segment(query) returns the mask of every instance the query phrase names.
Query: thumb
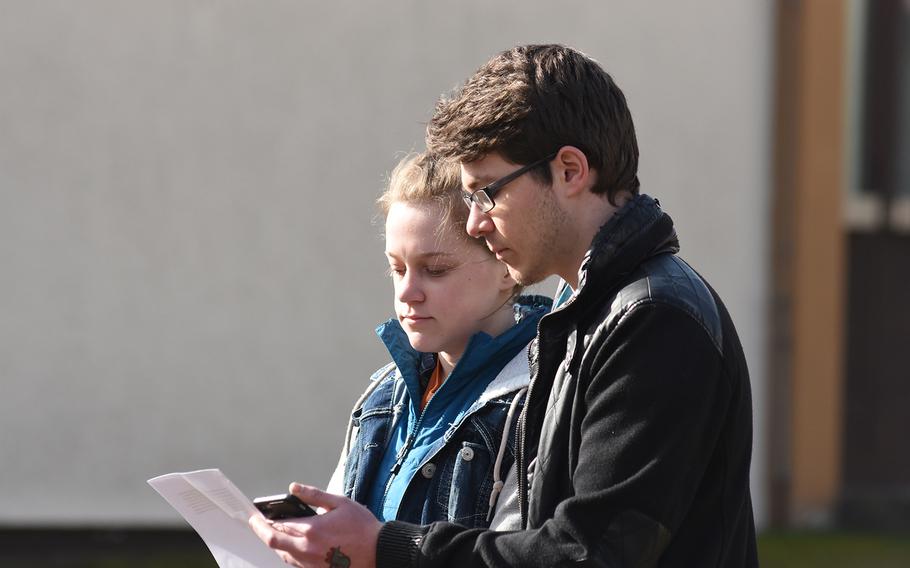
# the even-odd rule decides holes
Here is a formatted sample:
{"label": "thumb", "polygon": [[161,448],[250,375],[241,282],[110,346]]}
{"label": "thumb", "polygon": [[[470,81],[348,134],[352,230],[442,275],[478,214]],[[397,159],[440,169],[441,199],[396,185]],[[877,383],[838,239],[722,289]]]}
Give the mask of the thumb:
{"label": "thumb", "polygon": [[295,482],[290,484],[289,491],[303,502],[313,506],[319,507],[328,511],[336,508],[347,499],[343,497],[322,491],[316,487],[304,485]]}

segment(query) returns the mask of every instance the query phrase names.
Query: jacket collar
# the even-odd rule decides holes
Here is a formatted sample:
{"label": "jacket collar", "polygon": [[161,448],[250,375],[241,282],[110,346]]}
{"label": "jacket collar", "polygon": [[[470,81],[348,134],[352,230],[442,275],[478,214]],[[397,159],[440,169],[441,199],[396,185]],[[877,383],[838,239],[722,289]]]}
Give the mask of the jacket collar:
{"label": "jacket collar", "polygon": [[[474,378],[483,376],[483,370],[491,365],[505,353],[513,352],[517,348],[521,350],[534,336],[538,320],[550,309],[551,299],[541,296],[521,296],[514,305],[516,324],[495,338],[483,332],[478,332],[471,337],[461,358],[450,376],[467,377],[468,381],[456,380],[460,387],[465,386]],[[420,392],[419,387],[421,374],[433,368],[436,362],[435,354],[418,352],[410,344],[406,334],[397,319],[392,318],[377,327],[376,332],[387,348],[405,383],[416,392]],[[499,365],[505,365],[512,356],[502,361]],[[456,387],[450,384],[445,390],[449,391]]]}
{"label": "jacket collar", "polygon": [[616,282],[633,271],[646,259],[661,253],[675,253],[679,251],[679,242],[670,216],[661,210],[658,200],[644,194],[634,197],[607,220],[597,232],[581,264],[578,289],[566,306],[582,302],[587,298],[598,296],[609,289]]}

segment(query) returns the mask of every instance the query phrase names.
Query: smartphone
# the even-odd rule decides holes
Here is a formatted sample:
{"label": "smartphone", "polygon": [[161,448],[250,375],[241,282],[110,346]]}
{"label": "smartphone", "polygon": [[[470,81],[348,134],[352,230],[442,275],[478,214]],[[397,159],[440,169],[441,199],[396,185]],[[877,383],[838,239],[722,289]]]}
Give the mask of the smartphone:
{"label": "smartphone", "polygon": [[276,520],[305,517],[316,515],[316,511],[292,494],[279,494],[275,495],[255,498],[253,501],[254,506],[267,518],[271,520]]}

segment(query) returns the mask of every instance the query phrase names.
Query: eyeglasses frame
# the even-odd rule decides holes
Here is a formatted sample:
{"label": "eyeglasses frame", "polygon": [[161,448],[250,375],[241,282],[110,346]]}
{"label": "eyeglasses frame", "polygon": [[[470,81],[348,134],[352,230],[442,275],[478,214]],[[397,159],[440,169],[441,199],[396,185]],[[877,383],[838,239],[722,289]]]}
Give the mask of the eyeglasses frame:
{"label": "eyeglasses frame", "polygon": [[[492,210],[495,206],[494,196],[509,183],[517,179],[526,173],[543,164],[548,163],[557,157],[558,151],[543,158],[523,166],[507,175],[494,181],[487,185],[471,192],[462,190],[462,196],[467,206],[471,208],[473,204],[477,205],[481,212],[486,213]],[[486,197],[490,204],[489,208],[485,208],[481,202],[482,196]]]}

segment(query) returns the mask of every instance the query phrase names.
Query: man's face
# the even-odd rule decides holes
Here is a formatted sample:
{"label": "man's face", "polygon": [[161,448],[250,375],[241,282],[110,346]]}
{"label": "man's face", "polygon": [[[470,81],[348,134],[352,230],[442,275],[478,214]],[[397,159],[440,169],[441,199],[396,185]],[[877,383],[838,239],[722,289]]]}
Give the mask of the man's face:
{"label": "man's face", "polygon": [[[567,220],[566,214],[559,206],[550,188],[528,173],[508,183],[494,196],[495,206],[489,212],[483,213],[477,205],[472,206],[466,228],[468,233],[475,238],[483,237],[491,251],[506,264],[512,277],[522,285],[534,284],[555,273]],[[509,162],[497,153],[491,153],[478,160],[461,164],[462,182],[463,188],[469,192],[479,189],[513,172],[520,166]]]}

